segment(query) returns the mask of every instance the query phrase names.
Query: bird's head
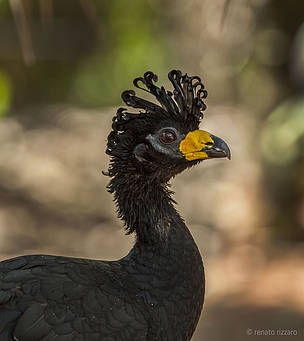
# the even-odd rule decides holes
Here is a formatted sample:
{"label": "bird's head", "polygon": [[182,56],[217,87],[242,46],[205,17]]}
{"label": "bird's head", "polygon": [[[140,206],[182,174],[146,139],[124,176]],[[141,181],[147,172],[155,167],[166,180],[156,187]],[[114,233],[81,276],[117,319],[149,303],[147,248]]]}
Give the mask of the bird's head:
{"label": "bird's head", "polygon": [[139,113],[130,113],[124,108],[119,109],[113,119],[112,130],[108,137],[107,152],[111,157],[111,164],[109,170],[109,176],[121,173],[157,178],[161,181],[166,181],[185,169],[203,160],[214,158],[230,157],[230,151],[226,143],[218,137],[199,129],[199,125],[206,107],[204,100],[207,96],[207,92],[198,76],[191,77],[186,74],[182,75],[181,71],[173,70],[167,75],[174,88],[172,92],[156,86],[157,76],[151,72],[146,72],[143,77],[137,78],[133,82],[135,86],[155,96],[159,104],[156,104],[136,96],[134,90],[127,90],[122,93],[122,99],[128,106],[140,109]]}

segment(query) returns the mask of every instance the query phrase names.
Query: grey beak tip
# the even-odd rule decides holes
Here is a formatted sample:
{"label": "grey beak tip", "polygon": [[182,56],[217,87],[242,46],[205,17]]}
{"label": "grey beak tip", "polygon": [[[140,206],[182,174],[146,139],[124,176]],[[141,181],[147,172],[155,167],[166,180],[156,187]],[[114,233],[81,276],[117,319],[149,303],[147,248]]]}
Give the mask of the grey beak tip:
{"label": "grey beak tip", "polygon": [[213,135],[211,136],[214,141],[215,150],[216,149],[223,152],[222,157],[226,157],[225,156],[230,160],[231,160],[231,153],[229,148],[226,142],[216,136]]}

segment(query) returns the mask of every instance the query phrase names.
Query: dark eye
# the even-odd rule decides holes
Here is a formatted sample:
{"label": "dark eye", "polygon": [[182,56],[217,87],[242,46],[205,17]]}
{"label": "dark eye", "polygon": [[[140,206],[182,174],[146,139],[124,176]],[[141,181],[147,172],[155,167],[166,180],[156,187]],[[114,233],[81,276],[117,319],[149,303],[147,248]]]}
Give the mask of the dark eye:
{"label": "dark eye", "polygon": [[171,143],[176,140],[176,136],[174,132],[170,131],[164,131],[161,135],[161,141],[165,143]]}

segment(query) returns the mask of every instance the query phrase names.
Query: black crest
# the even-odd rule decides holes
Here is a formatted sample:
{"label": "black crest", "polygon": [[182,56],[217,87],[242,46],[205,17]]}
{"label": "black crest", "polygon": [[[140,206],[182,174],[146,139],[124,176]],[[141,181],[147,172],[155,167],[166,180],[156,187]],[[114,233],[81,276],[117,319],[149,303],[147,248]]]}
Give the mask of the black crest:
{"label": "black crest", "polygon": [[158,79],[157,75],[150,71],[146,72],[143,77],[136,78],[133,82],[134,86],[155,96],[160,105],[151,102],[136,96],[135,90],[127,90],[123,92],[121,96],[123,100],[128,106],[145,110],[138,113],[130,113],[124,108],[119,108],[116,115],[113,118],[112,131],[108,137],[108,142],[107,153],[113,155],[118,136],[125,131],[131,120],[142,117],[147,114],[157,115],[161,117],[170,117],[176,120],[182,121],[190,130],[198,128],[200,121],[203,117],[203,111],[207,109],[204,100],[207,96],[207,92],[198,76],[189,76],[186,74],[182,75],[182,72],[178,70],[173,70],[169,72],[168,77],[174,87],[173,92],[166,90],[163,86],[159,87],[155,85]]}

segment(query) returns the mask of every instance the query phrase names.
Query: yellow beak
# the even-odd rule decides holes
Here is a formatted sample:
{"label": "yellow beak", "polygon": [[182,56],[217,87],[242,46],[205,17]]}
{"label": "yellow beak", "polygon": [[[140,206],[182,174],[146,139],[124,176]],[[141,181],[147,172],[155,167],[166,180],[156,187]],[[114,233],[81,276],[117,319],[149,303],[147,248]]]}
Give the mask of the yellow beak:
{"label": "yellow beak", "polygon": [[205,131],[199,130],[189,132],[186,136],[185,139],[181,141],[179,148],[187,160],[192,161],[192,160],[217,158],[221,158],[226,157],[231,160],[231,155],[230,150],[227,144],[221,139]]}

